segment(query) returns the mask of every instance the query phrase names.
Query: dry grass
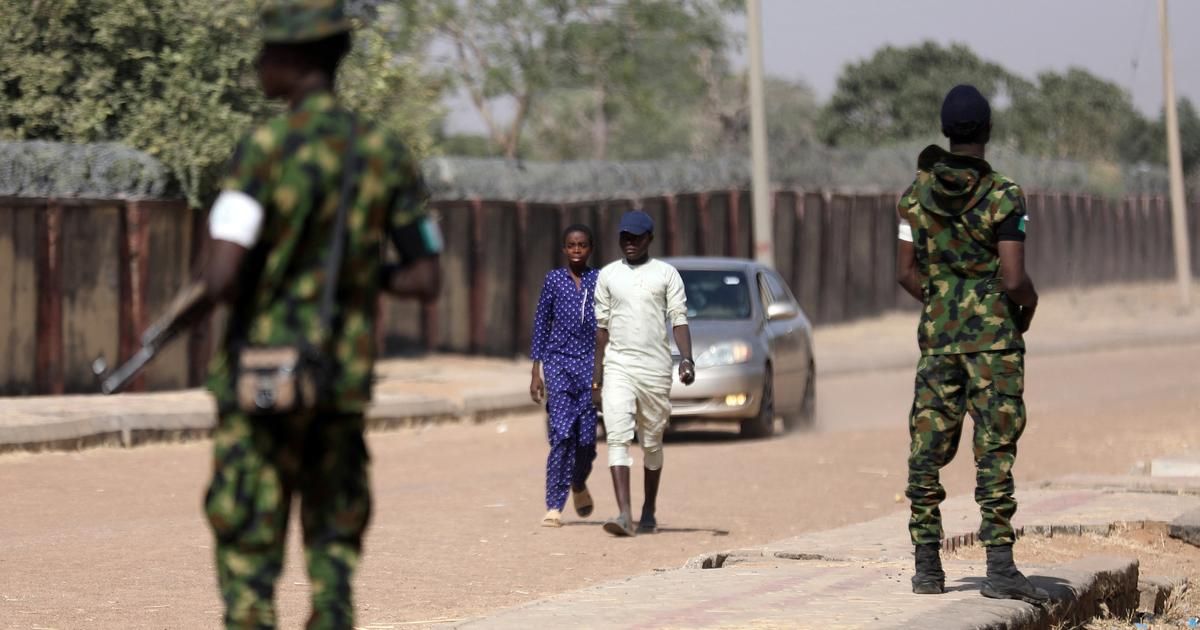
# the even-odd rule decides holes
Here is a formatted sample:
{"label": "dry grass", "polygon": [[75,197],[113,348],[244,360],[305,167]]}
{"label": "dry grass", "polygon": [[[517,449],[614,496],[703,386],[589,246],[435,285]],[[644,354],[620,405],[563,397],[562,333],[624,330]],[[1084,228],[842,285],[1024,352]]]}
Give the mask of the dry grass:
{"label": "dry grass", "polygon": [[[1165,605],[1162,615],[1153,615],[1142,612],[1136,613],[1129,618],[1116,618],[1112,616],[1105,616],[1094,619],[1084,626],[1087,630],[1128,630],[1132,627],[1142,630],[1161,630],[1200,627],[1200,582],[1189,578],[1186,584],[1172,593]],[[1189,620],[1193,620],[1193,625],[1189,625]]]}
{"label": "dry grass", "polygon": [[[1109,534],[1058,535],[1051,537],[1032,535],[1023,537],[1015,546],[1018,565],[1053,566],[1091,555],[1111,555],[1135,557],[1139,560],[1140,575],[1186,580],[1184,587],[1176,590],[1167,601],[1162,614],[1154,615],[1141,611],[1124,618],[1106,614],[1091,620],[1082,627],[1088,630],[1160,630],[1188,628],[1188,619],[1197,618],[1197,624],[1191,628],[1200,628],[1200,549],[1170,537],[1163,523],[1132,523],[1115,525]],[[948,554],[949,558],[983,561],[984,549],[973,545]],[[1070,630],[1072,626],[1059,624],[1054,630]]]}

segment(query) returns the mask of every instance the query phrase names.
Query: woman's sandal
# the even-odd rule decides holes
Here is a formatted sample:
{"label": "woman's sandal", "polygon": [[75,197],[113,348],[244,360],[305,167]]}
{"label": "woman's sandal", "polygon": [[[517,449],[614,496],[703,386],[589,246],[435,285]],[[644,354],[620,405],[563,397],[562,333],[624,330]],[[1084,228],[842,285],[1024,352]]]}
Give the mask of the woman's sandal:
{"label": "woman's sandal", "polygon": [[555,528],[562,527],[561,514],[560,510],[550,509],[541,521],[541,527],[550,527]]}

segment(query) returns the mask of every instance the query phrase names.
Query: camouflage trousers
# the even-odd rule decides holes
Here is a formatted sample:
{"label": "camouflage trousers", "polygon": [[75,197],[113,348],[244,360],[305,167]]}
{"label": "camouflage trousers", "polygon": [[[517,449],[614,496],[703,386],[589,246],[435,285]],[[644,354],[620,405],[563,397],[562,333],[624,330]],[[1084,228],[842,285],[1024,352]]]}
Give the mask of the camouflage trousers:
{"label": "camouflage trousers", "polygon": [[305,558],[312,591],[312,608],[307,629],[353,628],[352,578],[359,560],[363,535],[370,517],[371,503],[368,476],[369,458],[363,437],[363,415],[307,414],[252,418],[238,412],[221,415],[214,437],[214,473],[205,498],[205,512],[216,539],[216,564],[219,586],[225,606],[225,628],[249,629],[276,628],[274,588],[283,566],[286,532],[293,496],[299,496]]}
{"label": "camouflage trousers", "polygon": [[914,545],[940,542],[943,534],[939,505],[947,495],[939,480],[939,471],[953,459],[957,451],[965,417],[969,413],[974,419],[974,455],[977,478],[975,498],[981,512],[980,540],[984,546],[1012,544],[1016,538],[1010,521],[1016,510],[1012,469],[1017,452],[1017,442],[1027,424],[1023,398],[1024,354],[1022,350],[950,355],[923,356],[919,362],[909,425],[910,437],[909,473],[906,494],[911,503],[909,530]]}

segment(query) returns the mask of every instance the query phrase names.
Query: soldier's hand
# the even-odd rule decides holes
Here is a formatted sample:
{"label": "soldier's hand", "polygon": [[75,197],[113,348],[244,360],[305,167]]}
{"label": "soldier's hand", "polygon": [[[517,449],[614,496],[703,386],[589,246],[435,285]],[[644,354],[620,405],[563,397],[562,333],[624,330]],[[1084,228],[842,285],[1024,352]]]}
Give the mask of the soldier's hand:
{"label": "soldier's hand", "polygon": [[1018,326],[1021,333],[1024,333],[1028,331],[1030,327],[1036,311],[1036,305],[1021,307],[1019,317]]}

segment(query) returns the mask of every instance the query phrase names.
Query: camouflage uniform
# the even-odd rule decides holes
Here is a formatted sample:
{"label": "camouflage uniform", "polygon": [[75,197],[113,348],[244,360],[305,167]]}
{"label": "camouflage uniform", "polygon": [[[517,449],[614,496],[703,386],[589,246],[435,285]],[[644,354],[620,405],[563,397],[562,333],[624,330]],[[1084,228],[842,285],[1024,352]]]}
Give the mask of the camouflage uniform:
{"label": "camouflage uniform", "polygon": [[[228,628],[275,627],[274,585],[282,569],[285,534],[293,495],[299,493],[305,552],[313,599],[309,628],[350,628],[353,623],[351,585],[371,507],[363,413],[370,398],[375,344],[375,312],[385,238],[390,234],[403,260],[437,251],[430,245],[425,252],[411,233],[425,229],[425,191],[416,162],[401,143],[337,105],[332,94],[318,90],[246,136],[237,147],[223,189],[244,192],[264,208],[261,236],[245,257],[225,339],[212,362],[208,384],[219,405],[219,423],[214,436],[214,473],[205,500],[205,511],[216,538],[216,563]],[[335,360],[333,395],[316,412],[253,418],[236,410],[231,366],[241,345],[293,344],[299,340],[331,352]],[[339,201],[340,186],[352,124],[357,126],[355,192],[347,209],[346,241],[332,330],[321,329],[319,312],[325,264]],[[306,41],[306,32],[333,34],[347,29],[335,0],[301,0],[293,13],[274,5],[262,14],[269,41]]]}
{"label": "camouflage uniform", "polygon": [[1016,320],[1017,308],[1001,289],[997,227],[1012,216],[1025,217],[1024,195],[1014,181],[996,172],[983,159],[953,154],[933,145],[920,155],[918,177],[899,202],[899,214],[911,227],[917,267],[925,283],[925,303],[917,335],[921,351],[910,418],[911,444],[907,495],[911,502],[910,534],[914,545],[937,543],[943,537],[939,504],[946,497],[938,473],[955,455],[967,412],[974,418],[974,453],[977,471],[976,500],[983,516],[979,535],[985,546],[1012,544],[1015,537],[1010,521],[1016,509],[1012,468],[1026,419],[1023,397],[1024,342]]}

